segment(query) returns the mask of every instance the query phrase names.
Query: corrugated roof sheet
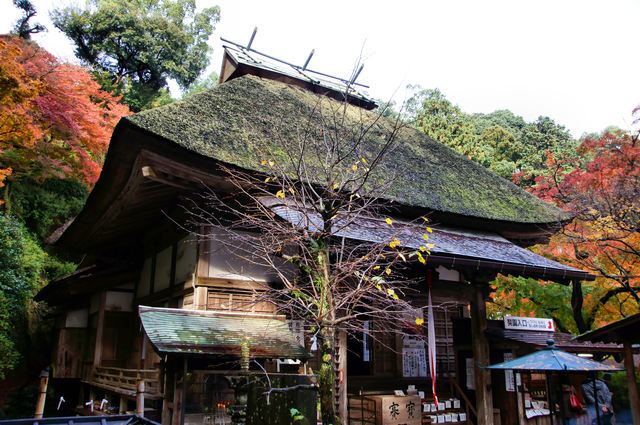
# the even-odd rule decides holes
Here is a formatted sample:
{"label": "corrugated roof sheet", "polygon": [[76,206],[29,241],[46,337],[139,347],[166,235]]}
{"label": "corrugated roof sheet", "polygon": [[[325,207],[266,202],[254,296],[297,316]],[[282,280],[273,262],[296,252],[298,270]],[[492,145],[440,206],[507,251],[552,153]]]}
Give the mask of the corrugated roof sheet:
{"label": "corrugated roof sheet", "polygon": [[266,358],[305,358],[309,355],[296,340],[285,321],[273,316],[236,313],[221,313],[205,311],[139,306],[139,315],[148,338],[157,350],[162,353],[240,355],[240,344],[248,339],[251,357]]}
{"label": "corrugated roof sheet", "polygon": [[[589,274],[583,271],[548,259],[516,245],[497,234],[485,232],[433,227],[433,233],[429,234],[429,243],[433,243],[432,254],[457,257],[468,259],[479,259],[502,264],[504,273],[508,272],[525,274],[527,268],[535,268],[541,277],[574,277],[588,278]],[[355,240],[378,243],[387,242],[395,238],[399,239],[403,247],[416,249],[424,244],[424,226],[395,220],[392,226],[387,225],[383,219],[363,217],[344,222],[337,221],[334,231],[334,235]],[[313,231],[317,231],[321,222],[319,215],[308,211],[303,212],[275,198],[265,198],[261,201],[267,205],[279,216],[297,226],[306,227]]]}

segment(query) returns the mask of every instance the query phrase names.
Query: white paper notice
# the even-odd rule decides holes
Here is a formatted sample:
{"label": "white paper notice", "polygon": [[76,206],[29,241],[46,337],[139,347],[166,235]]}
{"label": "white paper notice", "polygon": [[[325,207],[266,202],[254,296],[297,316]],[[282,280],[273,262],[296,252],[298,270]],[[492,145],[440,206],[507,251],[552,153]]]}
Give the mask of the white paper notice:
{"label": "white paper notice", "polygon": [[461,404],[460,400],[456,399],[454,399],[453,402],[453,408],[455,409],[459,409],[461,408]]}
{"label": "white paper notice", "polygon": [[[505,370],[505,385],[506,391],[511,392],[515,392],[515,387],[514,372],[511,370]],[[514,358],[512,353],[504,353],[504,360],[505,362],[513,359]]]}
{"label": "white paper notice", "polygon": [[403,377],[427,377],[427,367],[426,352],[424,348],[403,348],[402,352],[403,356]]}
{"label": "white paper notice", "polygon": [[466,363],[466,385],[467,389],[474,390],[475,390],[475,375],[474,362],[473,358],[467,358],[465,359]]}
{"label": "white paper notice", "polygon": [[445,408],[447,409],[451,409],[452,405],[451,400],[446,400],[445,403]]}

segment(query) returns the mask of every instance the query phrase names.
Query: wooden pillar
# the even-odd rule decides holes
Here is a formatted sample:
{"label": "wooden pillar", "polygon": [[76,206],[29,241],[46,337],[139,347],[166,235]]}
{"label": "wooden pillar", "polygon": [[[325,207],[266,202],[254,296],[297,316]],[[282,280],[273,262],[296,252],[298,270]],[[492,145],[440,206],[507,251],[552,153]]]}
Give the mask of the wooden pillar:
{"label": "wooden pillar", "polygon": [[144,403],[145,382],[142,373],[139,373],[136,383],[136,412],[135,410],[136,415],[140,417],[144,417],[144,407],[145,401]]}
{"label": "wooden pillar", "polygon": [[176,362],[176,367],[174,383],[174,389],[173,414],[171,424],[174,425],[180,425],[184,424],[185,405],[184,405],[186,397],[186,382],[188,366],[188,360],[186,356],[183,358],[182,371],[178,372],[179,367],[178,367]]}
{"label": "wooden pillar", "polygon": [[97,321],[95,339],[95,343],[93,361],[93,368],[100,366],[102,357],[102,346],[104,323],[106,301],[106,297],[107,293],[104,290],[100,295],[99,307]]}
{"label": "wooden pillar", "polygon": [[339,331],[338,338],[338,372],[339,380],[338,403],[338,414],[342,424],[348,424],[348,408],[347,385],[347,335],[345,331]]}
{"label": "wooden pillar", "polygon": [[640,400],[637,387],[634,366],[632,345],[630,341],[627,340],[623,342],[624,350],[624,364],[626,372],[628,384],[629,398],[633,421],[634,424],[640,424]]}
{"label": "wooden pillar", "polygon": [[171,424],[174,425],[179,425],[181,420],[182,397],[183,387],[183,383],[179,379],[180,374],[176,369],[175,374],[175,383],[174,392],[172,417]]}
{"label": "wooden pillar", "polygon": [[[135,412],[137,416],[144,417],[144,396],[145,388],[144,375],[142,371],[139,371],[137,375],[136,386],[136,408]],[[139,369],[144,371],[146,363],[146,333],[142,332],[141,339],[141,344]]]}
{"label": "wooden pillar", "polygon": [[194,309],[199,310],[207,310],[207,287],[199,286],[194,287]]}
{"label": "wooden pillar", "polygon": [[34,418],[39,419],[43,418],[44,409],[45,405],[49,376],[49,372],[48,367],[41,372],[40,376],[39,391],[37,399],[35,411]]}
{"label": "wooden pillar", "polygon": [[176,378],[173,374],[172,362],[167,361],[165,356],[165,360],[162,361],[162,379],[163,383],[162,387],[163,399],[162,403],[161,424],[166,425],[170,425],[172,420],[173,401],[171,398],[175,389],[172,381]]}
{"label": "wooden pillar", "polygon": [[127,401],[126,397],[122,396],[120,396],[119,401],[119,414],[125,414],[127,410]]}
{"label": "wooden pillar", "polygon": [[494,425],[493,404],[491,384],[491,375],[489,370],[484,368],[490,364],[490,350],[486,334],[487,324],[485,298],[485,293],[487,288],[486,284],[479,284],[477,283],[473,285],[473,292],[470,303],[471,311],[471,323],[472,339],[475,374],[475,384],[477,423],[485,425]]}

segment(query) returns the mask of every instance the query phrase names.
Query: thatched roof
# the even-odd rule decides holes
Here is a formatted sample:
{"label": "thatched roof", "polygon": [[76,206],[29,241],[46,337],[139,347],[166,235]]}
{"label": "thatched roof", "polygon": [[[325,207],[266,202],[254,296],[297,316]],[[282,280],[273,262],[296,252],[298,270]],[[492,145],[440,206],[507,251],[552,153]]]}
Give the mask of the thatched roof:
{"label": "thatched roof", "polygon": [[[267,150],[275,160],[283,159],[285,154],[281,141],[289,137],[295,137],[299,127],[308,122],[313,110],[318,108],[319,96],[303,89],[275,81],[252,76],[242,76],[180,102],[140,113],[123,119],[135,127],[160,136],[165,143],[172,143],[204,156],[249,170],[261,170],[260,161]],[[384,179],[395,175],[393,189],[383,194],[387,199],[404,205],[470,217],[518,223],[551,223],[569,218],[563,212],[531,195],[510,182],[495,175],[483,167],[459,155],[447,147],[410,128],[403,128],[398,135],[399,145],[387,157],[377,172],[376,179]],[[356,126],[374,119],[377,114],[349,105],[348,118]],[[381,138],[393,124],[383,118],[368,135],[372,149],[382,143]],[[340,107],[340,102],[325,97],[322,101],[322,110],[334,110]]]}

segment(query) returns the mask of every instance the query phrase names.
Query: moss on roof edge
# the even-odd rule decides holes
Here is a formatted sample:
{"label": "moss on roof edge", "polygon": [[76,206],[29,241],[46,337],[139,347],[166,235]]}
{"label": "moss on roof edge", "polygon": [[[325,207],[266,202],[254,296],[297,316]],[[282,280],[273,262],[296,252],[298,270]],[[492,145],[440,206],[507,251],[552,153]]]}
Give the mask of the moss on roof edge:
{"label": "moss on roof edge", "polygon": [[[253,157],[252,144],[257,140],[275,151],[282,147],[273,142],[271,134],[284,120],[292,121],[304,117],[303,112],[313,102],[317,102],[318,95],[283,83],[252,76],[245,76],[227,82],[215,88],[175,103],[143,112],[124,118],[128,124],[160,137],[159,143],[168,142],[209,158],[249,170],[259,171],[259,158]],[[404,129],[400,136],[400,148],[395,151],[385,166],[387,170],[399,171],[400,183],[394,186],[395,191],[385,194],[387,200],[414,207],[475,218],[525,224],[551,224],[571,219],[569,215],[523,190],[511,182],[493,174],[482,166],[456,153],[446,146],[431,139],[414,129]],[[359,114],[376,114],[349,106]],[[335,105],[339,103],[328,98],[321,101]]]}

